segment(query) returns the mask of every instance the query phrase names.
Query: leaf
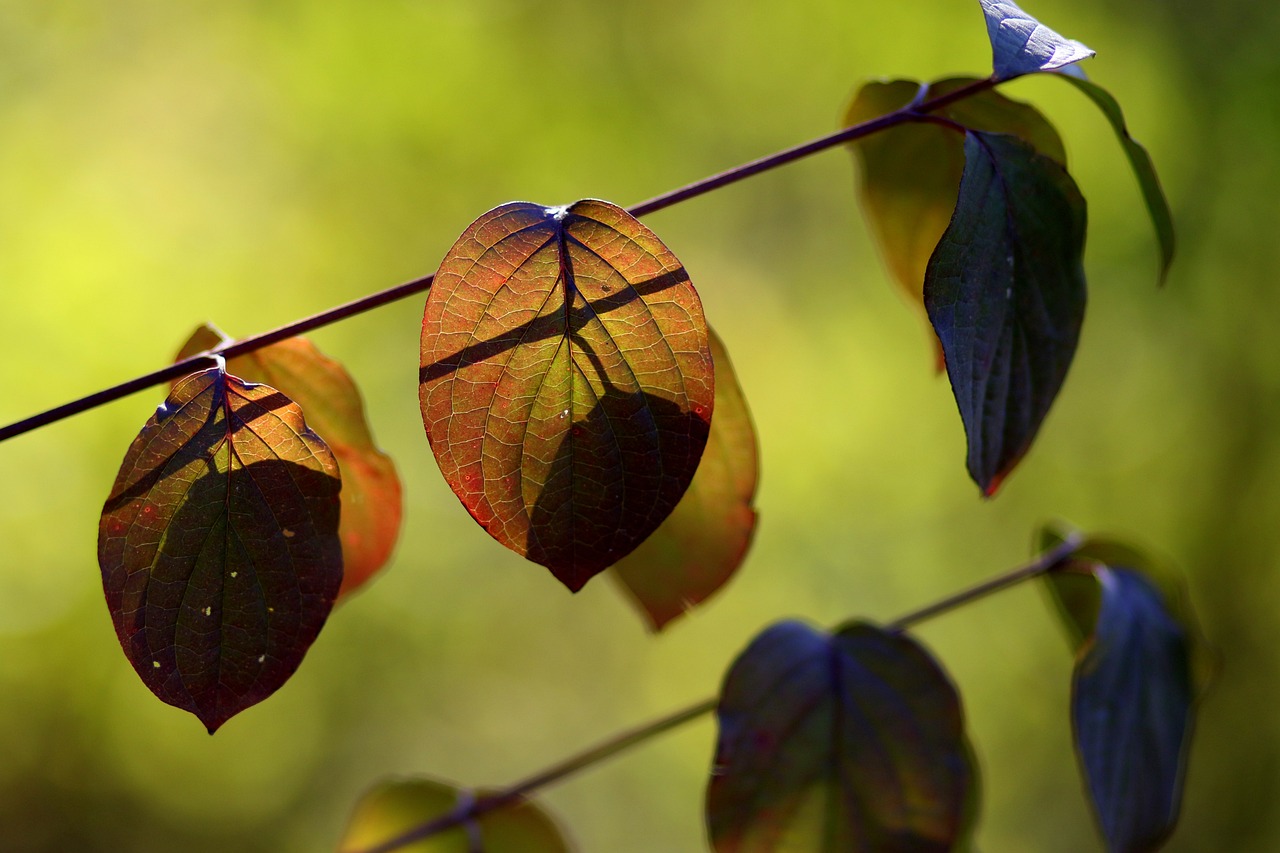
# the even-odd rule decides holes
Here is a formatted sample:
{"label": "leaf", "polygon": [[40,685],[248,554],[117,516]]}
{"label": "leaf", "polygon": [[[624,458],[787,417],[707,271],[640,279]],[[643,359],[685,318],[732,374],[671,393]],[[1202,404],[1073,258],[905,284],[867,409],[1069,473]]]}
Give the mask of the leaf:
{"label": "leaf", "polygon": [[161,700],[195,714],[211,733],[232,716],[269,696],[292,675],[328,617],[342,579],[341,547],[338,537],[340,480],[337,466],[325,443],[308,429],[298,406],[272,387],[247,383],[216,368],[192,375],[177,386],[132,443],[104,508],[99,530],[99,559],[107,602],[122,648],[144,682]]}
{"label": "leaf", "polygon": [[1068,372],[1078,341],[1086,300],[1082,260],[1086,222],[1085,201],[1064,168],[1014,137],[970,131],[965,136],[965,166],[955,213],[930,262],[926,273],[925,302],[928,315],[943,346],[948,374],[967,435],[969,473],[985,494],[990,497],[1029,448]]}
{"label": "leaf", "polygon": [[[891,273],[909,297],[923,307],[923,287],[927,264],[954,212],[964,165],[964,139],[952,130],[931,123],[913,122],[889,128],[849,143],[860,168],[859,196]],[[933,112],[971,129],[1016,135],[1065,167],[1066,157],[1061,138],[1045,117],[1031,105],[1011,99],[993,90],[984,90]],[[920,93],[920,84],[910,80],[872,81],[862,86],[845,113],[844,126],[855,125],[888,114],[907,105]],[[942,96],[974,83],[974,78],[956,77],[929,83],[921,100]]]}
{"label": "leaf", "polygon": [[747,405],[722,342],[711,330],[709,339],[716,369],[714,415],[705,451],[692,483],[670,516],[634,551],[613,567],[614,576],[647,618],[652,630],[659,631],[669,622],[706,599],[730,579],[746,556],[758,517],[753,507],[758,475],[757,438]]}
{"label": "leaf", "polygon": [[1065,38],[1032,17],[1010,0],[980,0],[992,46],[994,74],[997,79],[1007,79],[1025,74],[1060,69],[1096,55],[1094,51],[1077,41]]}
{"label": "leaf", "polygon": [[[323,354],[306,338],[294,337],[228,361],[227,370],[249,382],[268,384],[294,400],[302,408],[312,429],[322,437],[334,454],[342,475],[340,538],[342,542],[344,573],[339,600],[364,584],[385,565],[397,540],[402,518],[402,491],[393,461],[376,446],[365,416],[362,398],[356,384],[342,365]],[[194,332],[175,360],[213,349],[226,341],[225,336],[213,326],[203,325]]]}
{"label": "leaf", "polygon": [[[399,779],[381,783],[364,794],[356,805],[340,844],[338,853],[362,853],[447,814],[460,805],[487,795],[483,790],[475,794],[448,784],[428,779]],[[489,853],[565,853],[572,849],[551,817],[534,803],[521,800],[456,827],[396,849],[405,853],[468,853],[477,849]]]}
{"label": "leaf", "polygon": [[713,365],[700,301],[678,259],[647,229],[618,206],[589,199],[558,209],[518,201],[492,209],[467,228],[442,262],[425,305],[420,368],[420,399],[426,433],[445,479],[477,522],[503,545],[549,568],[572,592],[635,548],[666,519],[691,481],[706,443],[714,400]]}
{"label": "leaf", "polygon": [[1172,214],[1155,170],[1154,164],[1147,150],[1130,136],[1121,108],[1113,96],[1103,88],[1083,78],[1062,74],[1064,79],[1080,90],[1096,104],[1110,122],[1121,144],[1139,184],[1147,210],[1156,232],[1160,256],[1158,283],[1163,286],[1174,257],[1176,242]]}
{"label": "leaf", "polygon": [[1157,588],[1137,570],[1095,564],[1091,572],[1101,592],[1089,637],[1081,644],[1073,674],[1072,717],[1076,748],[1095,812],[1110,851],[1145,851],[1157,848],[1177,824],[1186,760],[1194,718],[1195,691],[1188,631],[1176,621]]}
{"label": "leaf", "polygon": [[904,636],[857,622],[832,635],[795,621],[779,622],[759,635],[731,666],[723,686],[718,712],[720,732],[707,798],[709,833],[717,853],[768,851],[948,851],[964,835],[974,778],[957,693],[941,669],[921,647]]}

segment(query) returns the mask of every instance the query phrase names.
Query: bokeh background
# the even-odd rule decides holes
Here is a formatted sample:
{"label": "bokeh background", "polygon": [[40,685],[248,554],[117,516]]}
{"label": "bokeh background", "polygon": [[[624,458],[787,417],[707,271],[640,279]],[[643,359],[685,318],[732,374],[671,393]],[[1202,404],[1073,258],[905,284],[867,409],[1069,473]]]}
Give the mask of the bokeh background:
{"label": "bokeh background", "polygon": [[[545,572],[492,544],[446,488],[429,454],[415,400],[420,298],[382,308],[312,336],[362,383],[375,432],[405,478],[407,523],[392,566],[366,591],[340,607],[290,683],[210,738],[193,717],[155,701],[123,658],[103,604],[95,556],[96,518],[126,447],[161,396],[150,391],[0,445],[0,851],[331,851],[356,796],[386,775],[426,774],[476,785],[505,784],[614,731],[712,694],[728,662],[760,628],[781,617],[886,619],[1028,557],[1034,527],[1052,517],[1123,536],[1179,564],[1225,669],[1200,718],[1176,850],[1280,850],[1280,540],[1275,517],[1280,504],[1280,238],[1280,6],[1234,0],[1207,6],[1186,0],[1028,0],[1029,11],[1099,51],[1087,71],[1117,96],[1164,177],[1180,229],[1180,254],[1167,287],[1155,290],[1155,248],[1136,188],[1108,126],[1080,94],[1055,80],[1017,81],[1006,93],[1035,101],[1061,128],[1089,210],[1090,310],[1076,364],[1035,448],[995,501],[983,502],[964,474],[962,429],[945,380],[934,376],[923,324],[890,283],[855,204],[850,157],[836,150],[655,215],[646,221],[684,261],[734,359],[761,434],[763,475],[757,544],[738,577],[704,608],[653,638],[605,578],[572,597]],[[626,204],[832,129],[852,90],[867,77],[984,73],[990,56],[977,3],[949,2],[440,0],[217,2],[0,0],[0,420],[10,421],[165,363],[195,325],[209,319],[243,336],[430,271],[465,224],[496,203],[521,198],[556,204],[591,195]],[[1098,848],[1069,744],[1069,650],[1039,589],[1026,586],[933,622],[919,632],[960,684],[984,778],[979,846],[986,851],[1078,851]],[[715,730],[707,718],[546,792],[546,800],[584,852],[697,851],[705,845],[700,808]]]}

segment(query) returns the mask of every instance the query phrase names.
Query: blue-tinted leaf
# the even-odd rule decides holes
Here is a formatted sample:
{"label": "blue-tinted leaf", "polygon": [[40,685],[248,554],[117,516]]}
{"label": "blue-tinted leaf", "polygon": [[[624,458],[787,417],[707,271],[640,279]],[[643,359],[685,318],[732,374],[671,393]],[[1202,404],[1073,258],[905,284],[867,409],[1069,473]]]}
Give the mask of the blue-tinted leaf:
{"label": "blue-tinted leaf", "polygon": [[1088,96],[1100,109],[1111,124],[1117,135],[1139,183],[1145,204],[1156,232],[1160,253],[1159,284],[1164,283],[1175,252],[1175,235],[1171,210],[1160,183],[1150,156],[1144,147],[1130,136],[1121,108],[1113,96],[1103,88],[1081,77],[1063,76],[1066,80]]}
{"label": "blue-tinted leaf", "polygon": [[1095,55],[1094,51],[1077,41],[1065,38],[1026,13],[1010,0],[979,0],[983,9],[993,53],[993,65],[996,78],[1006,79],[1024,74],[1059,69]]}
{"label": "blue-tinted leaf", "polygon": [[946,851],[958,844],[972,810],[973,772],[964,735],[959,697],[938,664],[911,639],[864,624],[853,624],[832,635],[797,622],[780,622],[760,634],[734,663],[725,679],[718,710],[719,739],[707,797],[707,819],[713,847],[719,853],[758,851]]}
{"label": "blue-tinted leaf", "polygon": [[1156,586],[1134,570],[1096,565],[1093,571],[1102,593],[1091,639],[1083,646],[1073,676],[1072,719],[1078,753],[1092,802],[1109,850],[1122,852],[1154,850],[1172,830],[1178,816],[1186,754],[1192,727],[1194,694],[1188,633],[1172,616]]}
{"label": "blue-tinted leaf", "polygon": [[970,131],[965,138],[965,165],[955,212],[927,267],[924,304],[942,345],[949,377],[968,438],[968,472],[987,496],[992,495],[1030,446],[1066,376],[1075,351],[1083,319],[1086,297],[1082,260],[1086,221],[1085,201],[1063,167],[1015,137]]}

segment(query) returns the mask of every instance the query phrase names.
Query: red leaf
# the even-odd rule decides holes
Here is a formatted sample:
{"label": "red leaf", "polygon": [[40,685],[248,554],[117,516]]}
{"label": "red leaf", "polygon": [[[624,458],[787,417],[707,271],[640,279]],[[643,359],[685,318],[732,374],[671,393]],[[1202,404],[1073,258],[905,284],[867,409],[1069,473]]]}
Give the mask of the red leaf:
{"label": "red leaf", "polygon": [[100,520],[99,558],[107,602],[122,648],[144,682],[161,700],[195,714],[211,733],[233,715],[269,696],[293,674],[323,625],[333,605],[343,575],[338,534],[340,477],[326,444],[307,428],[298,406],[272,387],[248,384],[215,368],[184,379],[146,424],[127,453]]}
{"label": "red leaf", "polygon": [[[363,585],[388,561],[398,536],[402,518],[401,486],[393,461],[376,446],[367,422],[360,392],[343,366],[322,353],[306,338],[294,337],[228,361],[228,370],[247,381],[268,384],[293,399],[305,411],[308,424],[331,448],[342,474],[340,537],[342,541],[344,573],[339,599]],[[175,361],[214,348],[226,340],[223,333],[206,324],[197,329],[183,347]]]}
{"label": "red leaf", "polygon": [[653,630],[660,630],[670,621],[705,600],[731,578],[747,554],[757,519],[753,504],[758,477],[757,441],[750,415],[727,353],[717,335],[711,330],[710,341],[716,370],[715,415],[699,468],[688,490],[667,520],[633,552],[613,567],[617,580],[645,614]]}
{"label": "red leaf", "polygon": [[665,520],[691,481],[706,442],[714,397],[712,360],[700,302],[679,260],[647,229],[618,206],[589,199],[558,209],[518,201],[494,208],[468,227],[441,264],[425,306],[420,367],[420,399],[426,432],[445,479],[474,518],[499,542],[549,569],[572,591],[631,551]]}

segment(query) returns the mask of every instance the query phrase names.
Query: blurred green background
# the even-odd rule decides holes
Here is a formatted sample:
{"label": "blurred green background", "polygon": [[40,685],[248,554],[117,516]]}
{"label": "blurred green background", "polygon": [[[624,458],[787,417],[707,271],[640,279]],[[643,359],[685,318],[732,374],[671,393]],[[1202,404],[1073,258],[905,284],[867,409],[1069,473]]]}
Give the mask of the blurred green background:
{"label": "blurred green background", "polygon": [[[1087,71],[1116,95],[1160,168],[1180,226],[1181,252],[1166,289],[1156,292],[1154,242],[1133,180],[1105,121],[1077,92],[1053,79],[1016,82],[1005,93],[1036,101],[1059,125],[1090,208],[1090,311],[1074,370],[1033,451],[996,500],[984,503],[964,474],[962,429],[945,380],[934,376],[924,327],[890,283],[855,204],[850,158],[834,151],[652,216],[646,221],[684,261],[733,357],[761,433],[763,476],[756,547],[738,577],[704,608],[652,638],[607,579],[572,597],[544,571],[491,543],[441,481],[423,436],[415,395],[420,298],[383,308],[313,335],[362,383],[376,434],[405,477],[407,526],[389,571],[337,611],[293,680],[210,738],[194,718],[154,700],[124,659],[103,604],[95,554],[97,515],[128,444],[161,397],[150,391],[0,445],[0,851],[331,851],[356,796],[385,775],[425,773],[475,785],[505,784],[614,731],[711,694],[730,660],[761,627],[781,617],[886,619],[1027,557],[1034,527],[1050,517],[1121,535],[1180,564],[1226,669],[1201,715],[1176,850],[1280,850],[1279,654],[1280,367],[1277,211],[1280,201],[1280,8],[1268,4],[1028,0],[1029,11],[1099,51]],[[803,2],[487,0],[215,2],[0,0],[0,420],[7,422],[163,364],[198,322],[246,335],[430,271],[465,224],[510,198],[558,204],[589,195],[627,204],[831,129],[854,87],[871,75],[929,77],[986,70],[990,54],[977,2]],[[979,846],[987,852],[1097,849],[1069,744],[1069,650],[1039,590],[1027,586],[933,622],[919,632],[959,682],[985,780]],[[706,719],[546,792],[546,800],[587,853],[702,849],[701,798],[715,733]]]}

